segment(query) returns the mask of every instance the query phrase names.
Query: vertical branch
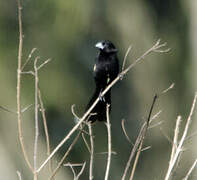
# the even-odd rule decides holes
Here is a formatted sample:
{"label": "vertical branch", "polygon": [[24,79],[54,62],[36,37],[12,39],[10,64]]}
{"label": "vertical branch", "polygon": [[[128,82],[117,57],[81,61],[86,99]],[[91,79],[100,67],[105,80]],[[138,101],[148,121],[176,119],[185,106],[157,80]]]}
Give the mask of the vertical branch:
{"label": "vertical branch", "polygon": [[[48,130],[46,118],[44,105],[43,103],[42,96],[40,90],[38,90],[39,103],[40,103],[41,108],[41,112],[43,121],[45,134],[46,138],[47,150],[47,155],[49,156],[51,152],[50,149],[50,142]],[[49,171],[52,172],[52,162],[50,159],[49,164]]]}
{"label": "vertical branch", "polygon": [[107,104],[107,109],[106,113],[107,117],[107,123],[106,123],[108,135],[108,152],[107,165],[105,175],[105,180],[107,180],[109,176],[109,172],[111,161],[111,153],[112,155],[111,146],[111,126],[109,116],[109,106],[111,105]]}
{"label": "vertical branch", "polygon": [[89,174],[89,180],[92,180],[93,178],[93,168],[94,154],[94,144],[92,130],[92,126],[90,122],[88,124],[89,131],[90,141],[90,147],[91,145],[90,152],[90,159]]}
{"label": "vertical branch", "polygon": [[38,80],[39,82],[38,78],[38,74],[37,63],[39,57],[38,56],[35,60],[34,65],[35,81],[35,132],[34,147],[34,169],[35,173],[34,176],[35,174],[34,178],[37,179],[36,175],[37,176],[36,168],[37,170],[37,158],[38,146],[39,130],[38,115]]}
{"label": "vertical branch", "polygon": [[28,158],[25,148],[23,139],[22,128],[21,108],[21,72],[22,56],[23,42],[23,38],[22,19],[22,15],[21,11],[22,9],[20,0],[17,0],[18,9],[18,13],[19,29],[19,39],[18,56],[18,60],[17,77],[17,113],[18,127],[18,131],[19,139],[22,151],[26,162],[28,166],[31,170],[32,172],[34,171],[32,166]]}

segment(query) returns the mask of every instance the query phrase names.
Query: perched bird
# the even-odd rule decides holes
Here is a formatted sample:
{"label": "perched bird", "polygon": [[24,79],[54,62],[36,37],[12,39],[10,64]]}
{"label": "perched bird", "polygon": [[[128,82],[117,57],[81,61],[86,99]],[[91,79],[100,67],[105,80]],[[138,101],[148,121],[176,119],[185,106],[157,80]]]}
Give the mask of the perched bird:
{"label": "perched bird", "polygon": [[110,105],[109,110],[111,110],[111,94],[110,89],[102,98],[101,94],[104,89],[116,78],[119,72],[119,62],[117,56],[117,50],[115,46],[109,41],[101,41],[96,44],[95,47],[99,49],[99,53],[97,57],[96,56],[95,64],[93,70],[94,78],[96,86],[96,87],[95,91],[86,108],[87,111],[90,107],[99,96],[99,100],[100,99],[96,106],[94,107],[88,120],[89,121],[93,123],[97,120],[100,121],[106,121],[106,105],[108,104]]}

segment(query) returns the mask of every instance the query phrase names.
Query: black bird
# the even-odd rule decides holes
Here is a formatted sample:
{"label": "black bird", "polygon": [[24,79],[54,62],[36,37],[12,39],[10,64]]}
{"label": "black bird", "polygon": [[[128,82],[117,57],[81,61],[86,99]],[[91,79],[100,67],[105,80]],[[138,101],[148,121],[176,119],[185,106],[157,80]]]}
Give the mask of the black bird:
{"label": "black bird", "polygon": [[110,105],[109,110],[111,110],[111,94],[110,89],[104,96],[103,98],[101,95],[102,91],[116,78],[119,72],[119,62],[117,56],[117,50],[115,46],[109,41],[101,41],[96,44],[95,47],[99,49],[99,53],[97,57],[96,58],[94,68],[93,70],[96,87],[95,91],[86,108],[87,111],[90,107],[99,96],[100,100],[91,112],[91,115],[88,120],[89,121],[93,123],[97,120],[100,121],[106,121],[106,105],[108,104]]}

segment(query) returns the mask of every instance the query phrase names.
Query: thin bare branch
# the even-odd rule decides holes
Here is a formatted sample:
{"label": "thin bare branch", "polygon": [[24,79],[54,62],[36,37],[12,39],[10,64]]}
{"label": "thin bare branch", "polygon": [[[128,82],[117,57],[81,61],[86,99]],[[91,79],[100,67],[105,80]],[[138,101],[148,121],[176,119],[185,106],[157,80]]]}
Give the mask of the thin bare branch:
{"label": "thin bare branch", "polygon": [[173,158],[177,149],[178,143],[178,139],[179,131],[181,120],[181,116],[178,116],[176,122],[176,124],[174,132],[174,136],[173,140],[172,149],[170,163],[172,163]]}
{"label": "thin bare branch", "polygon": [[27,75],[25,74],[30,75],[36,76],[34,75],[36,74],[32,71],[24,71],[26,72],[21,72],[21,74]]}
{"label": "thin bare branch", "polygon": [[164,121],[160,121],[152,125],[149,125],[148,129],[151,129],[161,125],[163,122]]}
{"label": "thin bare branch", "polygon": [[76,178],[76,180],[78,180],[81,175],[83,172],[85,168],[86,162],[84,162],[82,167]]}
{"label": "thin bare branch", "polygon": [[129,143],[131,143],[133,146],[133,144],[130,139],[128,135],[127,134],[125,127],[125,121],[126,120],[122,119],[121,124],[121,126],[123,130],[125,136]]}
{"label": "thin bare branch", "polygon": [[21,172],[20,171],[16,171],[17,175],[19,180],[22,180]]}
{"label": "thin bare branch", "polygon": [[169,87],[161,92],[162,93],[158,95],[162,95],[166,93],[170,90],[174,88],[175,84],[176,83],[172,83]]}
{"label": "thin bare branch", "polygon": [[132,46],[130,45],[125,54],[122,66],[122,72],[124,70],[127,58],[129,53],[132,48]]}
{"label": "thin bare branch", "polygon": [[185,177],[184,176],[183,180],[187,180],[191,174],[197,163],[197,159],[196,159],[189,170]]}
{"label": "thin bare branch", "polygon": [[2,109],[2,110],[10,113],[17,114],[17,112],[11,110],[5,107],[1,106],[0,105],[0,109]]}
{"label": "thin bare branch", "polygon": [[37,69],[40,70],[43,66],[44,68],[44,64],[45,65],[51,61],[51,59],[48,59],[45,61],[39,66],[38,67]]}
{"label": "thin bare branch", "polygon": [[35,84],[35,98],[34,96],[35,102],[34,101],[35,109],[34,111],[35,115],[34,119],[35,125],[35,129],[34,146],[34,153],[33,157],[34,163],[34,180],[37,180],[38,178],[38,173],[36,172],[37,168],[37,162],[38,146],[39,130],[38,113],[38,106],[39,108],[38,99],[38,81],[39,83],[38,75],[37,62],[39,58],[40,57],[36,57],[34,63]]}
{"label": "thin bare branch", "polygon": [[90,122],[89,121],[88,126],[90,137],[90,158],[89,173],[89,180],[92,180],[94,178],[93,175],[93,170],[94,156],[94,143],[92,130],[92,126]]}
{"label": "thin bare branch", "polygon": [[107,163],[105,175],[105,180],[108,180],[110,167],[111,161],[111,156],[112,152],[111,147],[111,125],[109,115],[109,106],[111,105],[107,104],[106,107],[107,105],[106,110],[107,121],[106,123],[108,138],[108,154]]}
{"label": "thin bare branch", "polygon": [[[40,105],[40,109],[42,116],[43,123],[44,127],[45,137],[46,137],[47,151],[47,155],[49,156],[51,152],[50,147],[50,142],[48,130],[46,117],[44,105],[42,98],[41,92],[39,88],[38,91],[38,96]],[[52,174],[52,162],[50,159],[49,164],[49,170]]]}
{"label": "thin bare branch", "polygon": [[27,106],[20,111],[23,113],[33,106],[33,104],[31,104]]}
{"label": "thin bare branch", "polygon": [[23,65],[21,69],[22,72],[23,70],[29,61],[30,61],[33,54],[37,49],[35,48],[33,48],[30,53],[28,57]]}
{"label": "thin bare branch", "polygon": [[33,173],[34,171],[34,170],[30,162],[26,152],[23,138],[22,127],[21,109],[21,71],[22,59],[23,41],[23,36],[22,19],[22,10],[21,1],[19,0],[17,0],[18,12],[19,31],[19,38],[18,55],[18,60],[17,77],[17,113],[18,127],[18,131],[19,139],[21,147],[23,154],[23,155],[28,166]]}

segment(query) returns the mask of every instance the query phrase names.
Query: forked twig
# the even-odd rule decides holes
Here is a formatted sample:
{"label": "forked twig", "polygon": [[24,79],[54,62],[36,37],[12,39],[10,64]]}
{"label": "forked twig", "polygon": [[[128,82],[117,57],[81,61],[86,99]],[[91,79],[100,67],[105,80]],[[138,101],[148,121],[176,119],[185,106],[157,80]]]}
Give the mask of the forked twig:
{"label": "forked twig", "polygon": [[[72,171],[74,176],[74,180],[78,180],[81,175],[83,172],[85,168],[86,162],[85,162],[81,164],[74,164],[68,163],[63,166],[69,166],[70,167]],[[79,173],[76,175],[75,171],[73,167],[77,167],[80,166],[82,167]]]}

